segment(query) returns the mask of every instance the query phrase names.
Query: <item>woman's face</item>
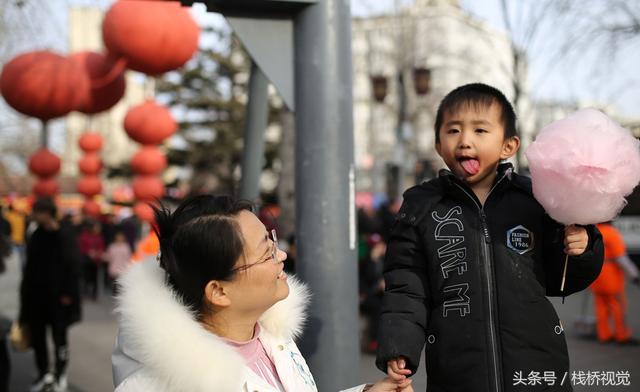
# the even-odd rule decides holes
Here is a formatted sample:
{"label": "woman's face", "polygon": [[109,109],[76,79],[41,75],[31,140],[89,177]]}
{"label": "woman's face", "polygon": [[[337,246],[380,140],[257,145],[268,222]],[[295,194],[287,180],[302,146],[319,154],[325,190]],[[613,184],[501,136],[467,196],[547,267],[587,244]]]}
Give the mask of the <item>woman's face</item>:
{"label": "woman's face", "polygon": [[235,268],[239,268],[229,285],[230,290],[228,292],[232,304],[237,310],[250,312],[257,311],[265,311],[277,302],[287,297],[289,293],[287,278],[283,271],[283,261],[287,258],[287,254],[280,250],[276,251],[277,262],[272,259],[274,244],[262,222],[252,213],[248,211],[241,211],[236,219],[245,242],[244,255],[238,261]]}

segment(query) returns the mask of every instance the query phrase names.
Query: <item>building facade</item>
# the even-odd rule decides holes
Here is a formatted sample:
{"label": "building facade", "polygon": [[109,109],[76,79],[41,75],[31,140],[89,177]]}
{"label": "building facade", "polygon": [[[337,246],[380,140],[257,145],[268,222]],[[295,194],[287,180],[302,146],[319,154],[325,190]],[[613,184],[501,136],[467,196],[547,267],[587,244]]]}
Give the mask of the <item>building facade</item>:
{"label": "building facade", "polygon": [[[143,75],[127,70],[126,77],[126,92],[121,101],[108,111],[90,116],[79,113],[71,113],[66,120],[66,139],[64,153],[62,159],[62,176],[78,177],[78,161],[83,154],[78,145],[78,139],[82,133],[88,130],[100,133],[103,137],[103,147],[100,153],[105,166],[118,166],[129,161],[139,146],[128,137],[123,127],[124,118],[129,108],[140,103],[153,92],[152,87]],[[104,13],[100,8],[86,7],[76,7],[70,9],[69,18],[69,53],[88,50],[95,51],[103,51],[101,28]]]}
{"label": "building facade", "polygon": [[[454,88],[467,83],[480,82],[494,86],[504,92],[508,99],[512,99],[514,94],[512,45],[508,36],[476,18],[463,9],[458,0],[417,0],[414,4],[401,10],[396,14],[354,19],[352,30],[353,40],[355,157],[357,172],[357,190],[376,193],[389,193],[389,177],[399,176],[403,179],[396,187],[402,190],[423,178],[434,174],[444,165],[434,150],[435,133],[433,127],[438,104],[443,97]],[[519,126],[524,147],[528,144],[535,125],[533,114],[525,88],[518,108]],[[431,75],[426,94],[417,94],[414,83],[415,74],[425,70]],[[386,82],[386,96],[380,102],[374,98],[373,79]],[[404,86],[404,93],[399,81],[401,74]],[[401,170],[390,171],[390,166]]]}

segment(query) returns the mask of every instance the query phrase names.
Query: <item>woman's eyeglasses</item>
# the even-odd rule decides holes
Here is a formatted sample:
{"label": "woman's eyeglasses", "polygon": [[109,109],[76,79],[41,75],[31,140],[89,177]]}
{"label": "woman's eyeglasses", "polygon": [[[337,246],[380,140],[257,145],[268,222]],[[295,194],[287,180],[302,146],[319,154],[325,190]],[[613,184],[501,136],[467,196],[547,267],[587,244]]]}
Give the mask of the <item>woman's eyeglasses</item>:
{"label": "woman's eyeglasses", "polygon": [[271,261],[276,264],[278,263],[278,240],[276,232],[277,230],[273,229],[268,233],[271,235],[267,237],[271,240],[271,249],[270,253],[266,258],[261,260],[254,263],[244,265],[233,269],[232,272],[234,272],[242,270],[246,270],[251,267]]}

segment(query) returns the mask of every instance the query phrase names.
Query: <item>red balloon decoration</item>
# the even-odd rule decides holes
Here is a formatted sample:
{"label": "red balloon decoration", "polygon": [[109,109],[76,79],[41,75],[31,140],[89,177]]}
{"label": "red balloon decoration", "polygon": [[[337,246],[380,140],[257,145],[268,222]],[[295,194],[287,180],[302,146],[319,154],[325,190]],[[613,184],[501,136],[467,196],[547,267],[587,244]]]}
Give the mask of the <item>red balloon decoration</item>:
{"label": "red balloon decoration", "polygon": [[116,57],[124,57],[127,61],[128,68],[150,75],[158,75],[179,68],[191,58],[197,50],[200,30],[197,24],[187,9],[183,8],[178,2],[159,2],[139,0],[116,1],[104,17],[102,28],[103,40],[110,53]]}
{"label": "red balloon decoration", "polygon": [[86,199],[82,206],[82,210],[83,214],[96,218],[99,218],[101,214],[101,208],[100,204],[94,201],[94,200]]}
{"label": "red balloon decoration", "polygon": [[5,65],[0,76],[0,91],[9,105],[21,113],[38,118],[44,121],[63,116],[79,107],[83,95],[77,92],[86,90],[89,82],[79,64],[64,57],[49,51],[36,51],[19,55]]}
{"label": "red balloon decoration", "polygon": [[143,175],[149,175],[158,174],[166,168],[167,164],[166,156],[155,146],[143,146],[133,157],[131,163],[131,168],[135,173]]}
{"label": "red balloon decoration", "polygon": [[100,194],[102,191],[102,184],[100,178],[96,176],[85,176],[87,177],[80,178],[76,185],[77,191],[87,197],[91,197]]}
{"label": "red balloon decoration", "polygon": [[41,179],[35,183],[32,190],[35,195],[39,197],[53,197],[59,193],[59,186],[56,180],[52,179]]}
{"label": "red balloon decoration", "polygon": [[134,212],[141,220],[146,222],[153,223],[155,219],[154,212],[151,206],[145,202],[137,202],[134,206]]}
{"label": "red balloon decoration", "polygon": [[86,175],[97,175],[102,168],[102,162],[99,156],[95,153],[89,153],[80,159],[78,163],[80,172]]}
{"label": "red balloon decoration", "polygon": [[164,185],[162,181],[156,177],[152,176],[139,176],[134,179],[132,186],[135,197],[139,200],[148,201],[158,199],[163,197],[165,192]]}
{"label": "red balloon decoration", "polygon": [[31,157],[29,161],[29,167],[30,171],[39,177],[43,178],[50,177],[55,175],[59,172],[61,163],[59,157],[52,153],[46,148],[42,148],[35,152]]}
{"label": "red balloon decoration", "polygon": [[83,85],[84,90],[79,91],[80,101],[79,105],[76,109],[81,112],[87,114],[95,114],[109,109],[115,105],[124,95],[126,86],[124,74],[125,70],[125,65],[124,61],[118,62],[114,59],[106,55],[94,52],[84,51],[72,55],[70,59],[78,64],[83,69],[85,78],[87,78],[87,82]]}
{"label": "red balloon decoration", "polygon": [[103,141],[102,137],[99,133],[95,132],[86,132],[80,136],[79,141],[79,147],[86,153],[99,151],[102,147]]}
{"label": "red balloon decoration", "polygon": [[167,108],[158,104],[152,100],[147,100],[144,103],[134,107],[126,114],[124,121],[124,127],[130,138],[142,144],[158,144],[171,135],[177,130],[177,123]]}

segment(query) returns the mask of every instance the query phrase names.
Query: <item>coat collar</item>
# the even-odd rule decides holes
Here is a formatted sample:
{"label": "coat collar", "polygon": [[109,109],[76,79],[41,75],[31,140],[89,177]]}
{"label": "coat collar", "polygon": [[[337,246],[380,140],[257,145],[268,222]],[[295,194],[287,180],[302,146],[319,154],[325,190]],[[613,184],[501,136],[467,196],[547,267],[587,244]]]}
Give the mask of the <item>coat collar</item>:
{"label": "coat collar", "polygon": [[[164,380],[170,389],[195,391],[228,390],[241,390],[243,374],[246,370],[243,359],[219,337],[205,330],[195,319],[195,314],[184,305],[178,295],[167,285],[164,272],[153,259],[132,266],[120,279],[121,292],[118,296],[116,312],[120,319],[120,344],[124,346],[134,359],[142,364],[146,372],[155,378]],[[301,333],[306,316],[305,311],[310,295],[306,286],[293,278],[289,278],[290,295],[269,309],[260,320],[263,331],[277,339],[289,340],[298,337]]]}

